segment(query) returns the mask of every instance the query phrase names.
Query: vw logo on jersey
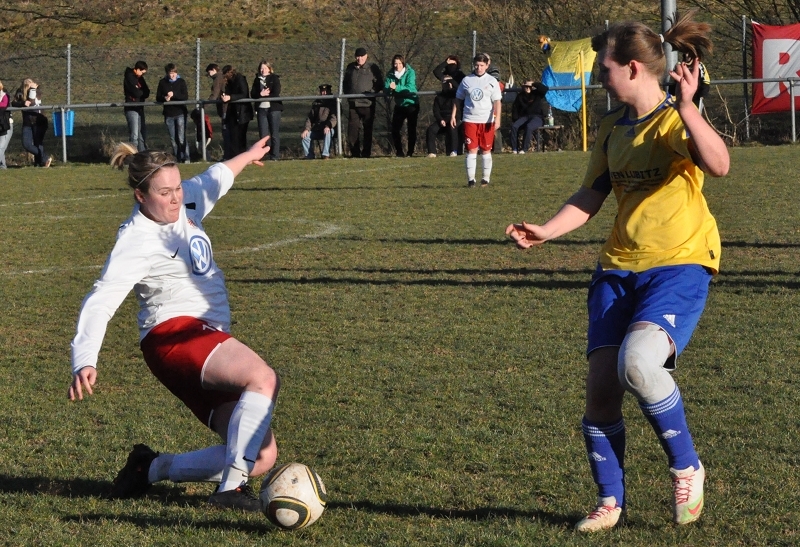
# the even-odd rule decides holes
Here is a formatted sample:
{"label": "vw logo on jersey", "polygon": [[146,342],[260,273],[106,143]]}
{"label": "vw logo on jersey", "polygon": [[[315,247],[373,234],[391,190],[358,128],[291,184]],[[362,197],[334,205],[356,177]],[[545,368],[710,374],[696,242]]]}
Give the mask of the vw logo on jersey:
{"label": "vw logo on jersey", "polygon": [[470,96],[473,102],[479,102],[483,99],[484,93],[483,94],[483,89],[479,88],[476,88],[472,90],[471,89]]}
{"label": "vw logo on jersey", "polygon": [[192,272],[198,275],[203,275],[209,271],[212,261],[212,253],[210,244],[207,239],[199,235],[195,235],[190,240],[190,246],[192,262]]}

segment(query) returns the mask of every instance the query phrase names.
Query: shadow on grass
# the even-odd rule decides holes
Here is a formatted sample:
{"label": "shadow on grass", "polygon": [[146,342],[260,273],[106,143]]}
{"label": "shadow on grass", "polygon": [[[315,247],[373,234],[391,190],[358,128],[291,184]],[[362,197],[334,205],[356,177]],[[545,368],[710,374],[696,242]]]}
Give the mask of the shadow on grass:
{"label": "shadow on grass", "polygon": [[[452,520],[456,519],[476,522],[513,519],[522,519],[534,521],[557,527],[571,526],[578,517],[574,515],[558,515],[542,511],[521,511],[516,509],[501,507],[485,507],[473,509],[446,509],[389,504],[379,504],[367,501],[327,503],[327,511],[338,511],[355,510],[400,518],[424,516],[440,519]],[[114,512],[63,516],[65,522],[125,522],[144,528],[187,526],[197,529],[212,530],[228,530],[231,526],[231,520],[224,518],[206,518],[198,520],[188,520],[184,517],[144,516],[127,515]],[[263,523],[237,521],[236,528],[240,532],[262,534],[276,531],[265,519]]]}
{"label": "shadow on grass", "polygon": [[353,509],[361,511],[391,515],[402,517],[425,515],[433,518],[456,519],[474,521],[487,521],[499,519],[522,519],[535,520],[554,526],[570,525],[576,521],[576,517],[572,515],[559,515],[541,511],[521,511],[516,509],[503,507],[484,507],[472,509],[447,509],[391,504],[378,504],[365,500],[350,502],[329,502],[327,506],[328,510],[342,510]]}
{"label": "shadow on grass", "polygon": [[575,289],[585,289],[588,285],[588,281],[584,279],[579,281],[549,280],[544,281],[524,280],[507,281],[499,280],[487,281],[443,279],[421,279],[417,280],[397,279],[370,279],[348,278],[318,277],[314,278],[301,278],[297,279],[287,278],[237,279],[227,278],[227,284],[268,284],[289,283],[305,285],[313,285],[317,284],[328,285],[338,284],[343,285],[374,285],[431,286],[458,286],[481,287],[516,287],[520,288],[531,287],[552,290]]}
{"label": "shadow on grass", "polygon": [[[90,522],[99,523],[112,522],[116,523],[125,522],[144,529],[159,528],[189,527],[200,530],[215,530],[230,531],[232,526],[232,519],[223,517],[197,520],[192,520],[179,516],[171,517],[141,516],[127,515],[114,512],[107,513],[94,513],[66,516],[62,517],[63,521],[68,522],[85,523]],[[244,522],[240,519],[235,521],[235,527],[238,532],[252,533],[257,534],[271,533],[277,530],[271,526],[265,518],[263,523],[252,522]],[[225,515],[220,510],[219,515]],[[214,512],[218,512],[215,508]]]}
{"label": "shadow on grass", "polygon": [[[111,488],[111,481],[78,478],[72,479],[56,479],[49,477],[14,477],[6,475],[0,475],[0,493],[9,494],[19,493],[38,494],[70,498],[91,498],[104,499]],[[152,486],[146,495],[146,499],[157,500],[167,505],[200,506],[207,500],[207,496],[203,495],[187,494],[184,487],[167,483]]]}

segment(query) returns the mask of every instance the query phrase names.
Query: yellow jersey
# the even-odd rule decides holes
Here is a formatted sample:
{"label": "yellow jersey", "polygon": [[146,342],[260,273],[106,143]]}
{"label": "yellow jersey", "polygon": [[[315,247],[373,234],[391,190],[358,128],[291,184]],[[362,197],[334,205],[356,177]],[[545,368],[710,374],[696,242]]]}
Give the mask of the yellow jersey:
{"label": "yellow jersey", "polygon": [[610,112],[602,119],[583,186],[608,194],[613,191],[619,207],[611,235],[600,251],[599,262],[603,269],[622,269],[640,272],[658,266],[697,264],[710,268],[714,273],[718,273],[721,250],[721,244],[716,222],[709,210],[703,194],[704,173],[692,160],[688,146],[691,139],[675,107],[674,98],[669,96],[657,106],[639,119],[631,119],[628,115],[628,106],[623,106]]}

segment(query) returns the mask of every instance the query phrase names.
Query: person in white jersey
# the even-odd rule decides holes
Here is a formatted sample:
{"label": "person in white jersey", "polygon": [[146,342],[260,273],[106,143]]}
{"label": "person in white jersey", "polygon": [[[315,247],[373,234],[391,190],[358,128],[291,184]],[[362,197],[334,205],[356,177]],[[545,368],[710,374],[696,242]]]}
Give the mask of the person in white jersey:
{"label": "person in white jersey", "polygon": [[111,166],[128,169],[128,184],[132,189],[135,202],[131,216],[119,227],[116,243],[90,293],[83,300],[72,345],[72,378],[67,397],[74,401],[92,393],[97,379],[97,360],[109,321],[132,288],[139,303],[140,347],[149,370],[203,422],[220,436],[224,443],[182,454],[157,453],[143,444],[136,444],[112,484],[109,498],[130,498],[142,496],[153,482],[168,480],[176,482],[208,481],[220,483],[208,501],[214,506],[259,512],[261,504],[248,485],[248,478],[267,472],[277,460],[277,447],[269,425],[279,389],[279,377],[259,355],[229,334],[231,317],[224,277],[213,258],[211,243],[201,224],[219,199],[232,187],[235,177],[250,163],[259,165],[269,149],[267,135],[248,150],[188,180],[182,182],[176,159],[169,153],[148,150],[139,152],[127,142],[118,145],[112,158]]}
{"label": "person in white jersey", "polygon": [[462,124],[467,151],[466,158],[466,168],[469,187],[474,187],[477,164],[477,154],[479,147],[482,153],[483,175],[480,186],[489,186],[492,168],[492,150],[495,132],[500,127],[502,90],[497,79],[487,73],[490,62],[489,54],[482,53],[475,56],[473,60],[474,71],[463,79],[457,90],[450,122],[454,129],[458,122],[456,118],[458,110],[463,106]]}

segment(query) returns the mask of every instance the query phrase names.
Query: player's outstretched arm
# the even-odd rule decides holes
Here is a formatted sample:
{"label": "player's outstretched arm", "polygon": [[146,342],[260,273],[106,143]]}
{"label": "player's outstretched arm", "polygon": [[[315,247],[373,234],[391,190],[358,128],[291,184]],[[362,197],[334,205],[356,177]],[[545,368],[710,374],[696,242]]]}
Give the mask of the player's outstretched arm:
{"label": "player's outstretched arm", "polygon": [[262,159],[270,149],[267,143],[270,137],[269,135],[258,141],[248,150],[230,159],[223,162],[233,173],[234,177],[239,175],[244,168],[251,163],[259,166],[263,166]]}
{"label": "player's outstretched arm", "polygon": [[695,61],[690,65],[681,62],[670,72],[670,76],[677,82],[677,109],[686,128],[692,138],[690,148],[693,160],[705,173],[716,177],[725,176],[728,172],[730,164],[729,152],[723,140],[713,128],[708,124],[692,101],[695,92],[698,86],[700,75],[699,62]]}
{"label": "player's outstretched arm", "polygon": [[577,192],[573,194],[555,215],[543,225],[530,224],[525,222],[509,225],[506,229],[506,234],[513,240],[519,248],[524,249],[536,246],[569,232],[583,225],[598,212],[607,195],[603,193],[582,186]]}
{"label": "player's outstretched arm", "polygon": [[73,401],[77,399],[82,401],[83,397],[84,388],[88,396],[93,394],[92,386],[96,383],[97,372],[96,368],[91,366],[86,366],[73,375],[72,382],[68,390],[68,398]]}

